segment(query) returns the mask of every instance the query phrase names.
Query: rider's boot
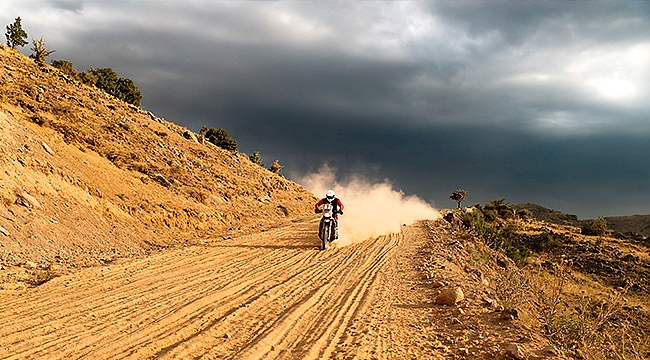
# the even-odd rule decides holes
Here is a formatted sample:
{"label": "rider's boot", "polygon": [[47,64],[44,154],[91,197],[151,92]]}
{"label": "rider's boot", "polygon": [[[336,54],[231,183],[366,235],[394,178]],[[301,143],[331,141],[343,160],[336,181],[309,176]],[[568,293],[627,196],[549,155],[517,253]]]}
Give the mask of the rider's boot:
{"label": "rider's boot", "polygon": [[338,240],[339,236],[339,232],[338,221],[335,222],[334,240]]}

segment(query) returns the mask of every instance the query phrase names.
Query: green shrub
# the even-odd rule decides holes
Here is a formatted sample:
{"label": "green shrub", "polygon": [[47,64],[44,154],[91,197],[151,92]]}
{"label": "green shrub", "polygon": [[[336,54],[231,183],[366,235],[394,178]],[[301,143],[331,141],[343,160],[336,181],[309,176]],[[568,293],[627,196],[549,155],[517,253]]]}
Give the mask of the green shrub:
{"label": "green shrub", "polygon": [[514,217],[514,211],[511,205],[503,199],[494,199],[489,202],[485,204],[485,209],[494,210],[499,218],[507,219]]}
{"label": "green shrub", "polygon": [[500,229],[492,224],[498,217],[498,211],[494,207],[486,205],[487,210],[477,206],[470,212],[463,213],[461,220],[464,226],[473,229],[483,240],[489,247],[497,250],[501,250],[520,267],[525,266],[528,257],[533,253],[528,248],[517,240],[517,235],[515,229],[511,227]]}
{"label": "green shrub", "polygon": [[552,233],[545,232],[544,232],[532,237],[533,242],[531,244],[534,250],[541,251],[545,251],[559,247],[563,244],[557,240],[556,240]]}
{"label": "green shrub", "polygon": [[[142,98],[142,94],[132,80],[127,78],[118,78],[116,73],[110,68],[94,68],[90,67],[89,73],[92,77],[84,75],[85,78],[99,88],[121,100],[139,107]],[[83,78],[82,81],[86,82]]]}
{"label": "green shrub", "polygon": [[117,84],[117,90],[118,94],[117,97],[125,102],[139,107],[142,98],[142,94],[132,80],[128,78],[119,78]]}
{"label": "green shrub", "polygon": [[60,70],[65,74],[76,79],[79,77],[79,76],[76,69],[72,63],[68,61],[64,60],[52,60],[51,63],[52,66],[59,69]]}
{"label": "green shrub", "polygon": [[528,257],[532,256],[532,251],[522,243],[519,240],[519,236],[514,227],[509,226],[497,232],[495,248],[503,250],[506,255],[513,260],[518,267],[523,267],[527,262]]}
{"label": "green shrub", "polygon": [[91,67],[89,71],[92,75],[96,77],[95,86],[103,90],[112,95],[117,94],[117,83],[118,79],[117,75],[112,68],[95,68]]}
{"label": "green shrub", "polygon": [[95,85],[98,79],[96,75],[95,77],[89,70],[85,70],[78,74],[78,76],[79,80],[83,83],[87,85]]}
{"label": "green shrub", "polygon": [[263,164],[263,160],[261,157],[260,153],[257,151],[255,151],[249,158],[253,163],[263,167],[266,164]]}
{"label": "green shrub", "polygon": [[232,139],[227,131],[223,129],[209,128],[205,133],[204,137],[208,141],[224,149],[237,152],[238,148],[237,142],[233,139]]}
{"label": "green shrub", "polygon": [[496,209],[491,209],[486,207],[482,210],[485,220],[489,222],[493,222],[499,218],[498,213]]}
{"label": "green shrub", "polygon": [[604,217],[600,217],[596,220],[590,220],[584,222],[581,228],[581,233],[585,235],[600,236],[604,235],[608,229],[606,220]]}

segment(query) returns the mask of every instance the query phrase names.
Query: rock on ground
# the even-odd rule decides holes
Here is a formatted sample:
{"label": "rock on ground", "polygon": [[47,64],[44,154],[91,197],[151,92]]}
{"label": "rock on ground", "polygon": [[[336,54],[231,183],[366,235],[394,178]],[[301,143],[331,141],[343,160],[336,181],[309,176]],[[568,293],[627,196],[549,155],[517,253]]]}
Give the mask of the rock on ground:
{"label": "rock on ground", "polygon": [[434,300],[436,304],[446,305],[451,306],[456,304],[464,299],[464,295],[462,290],[459,286],[454,288],[450,288],[442,290],[440,294]]}

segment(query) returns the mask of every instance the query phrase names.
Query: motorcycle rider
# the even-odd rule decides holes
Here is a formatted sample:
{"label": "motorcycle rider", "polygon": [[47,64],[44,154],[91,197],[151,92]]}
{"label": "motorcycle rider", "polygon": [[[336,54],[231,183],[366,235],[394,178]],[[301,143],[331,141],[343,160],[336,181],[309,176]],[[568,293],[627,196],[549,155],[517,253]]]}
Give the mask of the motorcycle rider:
{"label": "motorcycle rider", "polygon": [[[315,205],[315,213],[320,213],[323,211],[319,207],[325,204],[333,204],[333,215],[335,234],[335,240],[338,239],[338,214],[343,215],[344,206],[340,200],[335,196],[335,192],[331,189],[326,192],[325,197],[318,201]],[[320,233],[323,222],[321,221],[319,225],[319,233]]]}

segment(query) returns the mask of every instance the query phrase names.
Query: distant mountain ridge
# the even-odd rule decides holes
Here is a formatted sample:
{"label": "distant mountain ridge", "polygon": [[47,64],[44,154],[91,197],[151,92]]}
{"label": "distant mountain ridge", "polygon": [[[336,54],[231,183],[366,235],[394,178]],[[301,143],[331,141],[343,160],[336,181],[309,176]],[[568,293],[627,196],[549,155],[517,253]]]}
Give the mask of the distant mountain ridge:
{"label": "distant mountain ridge", "polygon": [[646,237],[650,237],[650,215],[633,215],[631,216],[627,216],[605,217],[609,228],[617,232],[624,233],[635,233],[640,234]]}
{"label": "distant mountain ridge", "polygon": [[568,214],[562,212],[554,209],[549,209],[539,205],[527,203],[528,204],[521,204],[513,205],[513,208],[518,212],[525,210],[529,211],[531,213],[532,217],[538,220],[552,223],[561,225],[565,225],[580,226],[580,221],[576,215]]}
{"label": "distant mountain ridge", "polygon": [[[528,204],[517,204],[512,207],[517,211],[528,210],[535,219],[555,224],[562,225],[581,226],[584,222],[590,220],[579,220],[576,215],[568,214],[553,209],[549,209],[539,205],[527,203]],[[633,215],[631,216],[619,216],[605,217],[609,229],[615,232],[640,234],[646,237],[650,237],[650,215]]]}

